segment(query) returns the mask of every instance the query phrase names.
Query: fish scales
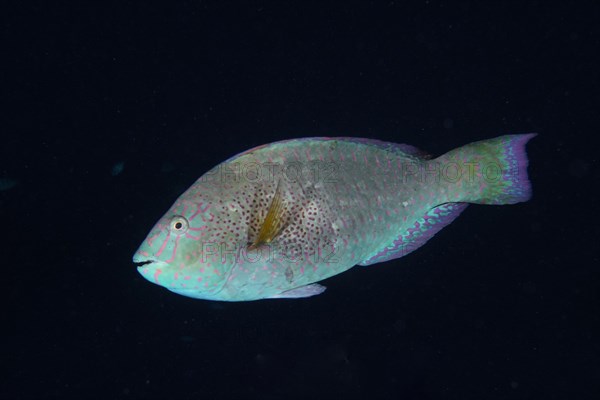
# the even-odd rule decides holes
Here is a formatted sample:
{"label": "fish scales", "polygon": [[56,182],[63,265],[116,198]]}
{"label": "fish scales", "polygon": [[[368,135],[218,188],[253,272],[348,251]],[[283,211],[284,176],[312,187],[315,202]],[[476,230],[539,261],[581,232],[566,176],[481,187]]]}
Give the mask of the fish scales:
{"label": "fish scales", "polygon": [[493,204],[510,204],[529,199],[530,185],[526,175],[527,159],[524,152],[525,143],[534,135],[525,135],[511,135],[469,144],[433,159],[414,147],[368,139],[346,138],[311,138],[290,140],[257,147],[227,160],[200,177],[173,205],[154,227],[134,256],[140,272],[145,278],[176,293],[200,299],[233,301],[255,300],[265,298],[306,297],[321,293],[325,289],[317,282],[345,271],[357,264],[368,265],[403,256],[419,247],[462,212],[468,203]]}

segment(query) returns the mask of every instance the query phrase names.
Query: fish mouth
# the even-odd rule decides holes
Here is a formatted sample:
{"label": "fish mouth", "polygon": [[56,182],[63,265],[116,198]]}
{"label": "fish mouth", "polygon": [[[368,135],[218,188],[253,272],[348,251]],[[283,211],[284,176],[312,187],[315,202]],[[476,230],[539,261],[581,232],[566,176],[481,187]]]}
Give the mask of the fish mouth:
{"label": "fish mouth", "polygon": [[136,253],[133,258],[133,262],[136,267],[138,268],[159,262],[155,258],[141,255]]}
{"label": "fish mouth", "polygon": [[140,268],[147,265],[154,263],[154,261],[150,261],[136,262],[134,260],[134,265],[138,268]]}

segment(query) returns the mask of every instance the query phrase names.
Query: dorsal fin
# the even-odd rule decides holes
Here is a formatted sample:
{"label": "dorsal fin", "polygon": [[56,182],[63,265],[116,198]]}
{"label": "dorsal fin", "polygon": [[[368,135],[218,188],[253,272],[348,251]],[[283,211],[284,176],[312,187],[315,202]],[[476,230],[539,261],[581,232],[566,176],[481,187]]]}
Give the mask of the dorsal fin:
{"label": "dorsal fin", "polygon": [[275,193],[271,201],[269,208],[265,217],[261,224],[258,234],[254,241],[248,247],[249,250],[255,249],[264,244],[270,243],[278,234],[282,230],[285,213],[285,210],[283,206],[283,202],[281,190],[281,181],[279,181],[277,185]]}

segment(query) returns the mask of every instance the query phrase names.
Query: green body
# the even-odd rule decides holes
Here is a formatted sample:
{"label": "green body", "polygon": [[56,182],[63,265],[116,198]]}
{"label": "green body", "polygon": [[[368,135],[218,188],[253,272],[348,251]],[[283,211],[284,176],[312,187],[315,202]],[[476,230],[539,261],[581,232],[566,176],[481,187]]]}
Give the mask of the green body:
{"label": "green body", "polygon": [[[144,277],[179,294],[202,299],[236,301],[289,297],[305,297],[320,293],[325,289],[314,283],[345,271],[357,264],[366,265],[400,257],[420,246],[461,212],[467,203],[508,204],[526,200],[530,194],[524,145],[532,135],[511,135],[467,145],[432,160],[410,146],[353,138],[311,138],[278,142],[247,151],[221,164],[203,176],[183,194],[155,226],[134,257]],[[257,235],[279,185],[285,212],[283,225],[273,240],[257,249],[247,250]]]}

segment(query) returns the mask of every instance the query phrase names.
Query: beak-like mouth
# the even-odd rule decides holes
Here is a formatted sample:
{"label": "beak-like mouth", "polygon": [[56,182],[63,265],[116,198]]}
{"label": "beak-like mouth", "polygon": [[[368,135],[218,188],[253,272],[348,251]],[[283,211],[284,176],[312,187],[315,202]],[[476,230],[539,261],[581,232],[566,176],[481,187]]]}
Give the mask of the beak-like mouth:
{"label": "beak-like mouth", "polygon": [[145,265],[151,264],[157,261],[151,257],[147,256],[144,256],[138,253],[136,253],[133,258],[133,262],[137,268],[139,268]]}
{"label": "beak-like mouth", "polygon": [[139,268],[145,265],[151,264],[154,262],[152,261],[144,261],[142,262],[134,262],[134,265],[138,268]]}
{"label": "beak-like mouth", "polygon": [[164,286],[159,280],[159,276],[162,274],[165,263],[156,259],[156,258],[151,256],[138,253],[136,253],[133,258],[133,262],[136,267],[138,272],[146,279],[158,285]]}

